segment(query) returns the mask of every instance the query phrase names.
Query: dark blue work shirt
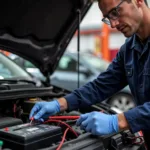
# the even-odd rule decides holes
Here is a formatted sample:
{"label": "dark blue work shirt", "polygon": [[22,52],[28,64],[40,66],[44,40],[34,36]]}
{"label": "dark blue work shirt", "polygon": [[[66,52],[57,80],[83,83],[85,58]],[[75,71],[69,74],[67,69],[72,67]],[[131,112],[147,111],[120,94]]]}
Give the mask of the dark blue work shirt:
{"label": "dark blue work shirt", "polygon": [[127,120],[132,131],[132,132],[136,132],[140,130],[146,130],[150,131],[150,38],[147,39],[143,45],[135,34],[131,38],[127,39],[125,43],[121,48],[117,54],[116,57],[109,66],[107,70],[99,75],[94,81],[88,83],[82,87],[76,90],[72,93],[66,96],[65,97],[67,101],[69,110],[73,110],[79,108],[87,107],[93,104],[98,103],[104,100],[120,90],[129,84],[129,86],[134,97],[135,102],[138,106],[135,108],[124,113]]}

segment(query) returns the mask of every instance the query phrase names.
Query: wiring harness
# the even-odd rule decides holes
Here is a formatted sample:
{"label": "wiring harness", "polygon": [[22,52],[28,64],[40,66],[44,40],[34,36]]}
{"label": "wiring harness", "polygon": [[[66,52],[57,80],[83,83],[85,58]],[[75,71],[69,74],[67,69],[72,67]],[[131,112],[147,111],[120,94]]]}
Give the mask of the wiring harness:
{"label": "wiring harness", "polygon": [[66,128],[63,135],[62,139],[59,145],[56,150],[60,150],[66,138],[66,136],[69,130],[70,131],[71,131],[76,138],[78,137],[78,134],[74,131],[70,125],[69,125],[64,121],[61,120],[76,120],[80,117],[78,116],[50,116],[48,120],[44,122],[44,124],[47,123],[58,123],[58,125],[64,125]]}

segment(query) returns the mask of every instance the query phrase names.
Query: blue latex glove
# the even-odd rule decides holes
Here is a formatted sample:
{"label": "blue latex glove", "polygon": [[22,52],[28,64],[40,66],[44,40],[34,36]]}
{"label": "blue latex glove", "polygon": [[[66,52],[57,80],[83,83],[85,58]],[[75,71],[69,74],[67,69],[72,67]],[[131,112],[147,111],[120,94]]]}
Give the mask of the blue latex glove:
{"label": "blue latex glove", "polygon": [[56,100],[49,102],[39,102],[35,104],[30,113],[30,118],[34,117],[35,120],[44,121],[44,119],[48,118],[48,117],[57,113],[60,112],[60,106],[58,101]]}
{"label": "blue latex glove", "polygon": [[118,132],[119,130],[118,123],[118,119],[117,115],[110,115],[99,112],[90,112],[92,113],[88,113],[81,115],[79,119],[77,120],[76,125],[80,126],[82,130],[83,129],[87,131],[87,132],[91,132],[94,135],[104,135]]}

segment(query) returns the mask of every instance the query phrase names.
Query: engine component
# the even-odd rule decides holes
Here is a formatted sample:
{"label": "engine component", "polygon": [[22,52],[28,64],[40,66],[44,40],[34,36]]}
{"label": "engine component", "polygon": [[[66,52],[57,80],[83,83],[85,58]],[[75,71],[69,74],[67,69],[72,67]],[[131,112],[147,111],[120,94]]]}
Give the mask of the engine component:
{"label": "engine component", "polygon": [[0,129],[0,139],[4,141],[4,148],[10,148],[13,150],[19,149],[22,150],[36,150],[38,149],[47,147],[52,145],[52,143],[56,143],[60,141],[61,141],[61,137],[62,133],[61,128],[57,126],[53,126],[45,124],[41,124],[31,125],[28,123],[29,124],[24,124]]}
{"label": "engine component", "polygon": [[0,119],[0,128],[8,127],[21,124],[23,123],[21,119],[14,118],[10,117],[3,117],[1,118]]}
{"label": "engine component", "polygon": [[28,100],[24,101],[23,107],[24,113],[25,113],[29,114],[34,105],[38,102],[43,101],[39,98],[31,98]]}

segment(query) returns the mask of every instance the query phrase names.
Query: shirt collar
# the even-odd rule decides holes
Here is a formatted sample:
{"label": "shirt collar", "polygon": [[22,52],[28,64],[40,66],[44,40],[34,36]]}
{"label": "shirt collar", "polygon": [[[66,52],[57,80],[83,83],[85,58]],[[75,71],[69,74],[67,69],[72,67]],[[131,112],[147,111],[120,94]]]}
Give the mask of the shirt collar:
{"label": "shirt collar", "polygon": [[[133,49],[133,48],[136,49],[137,48],[138,50],[139,45],[142,45],[142,41],[141,43],[139,38],[135,33],[132,37],[132,42],[130,48]],[[150,43],[150,37],[148,37],[148,40],[144,43],[147,44],[145,43]]]}
{"label": "shirt collar", "polygon": [[133,49],[135,46],[135,34],[134,34],[131,39],[132,39],[132,42],[130,46],[130,49]]}

